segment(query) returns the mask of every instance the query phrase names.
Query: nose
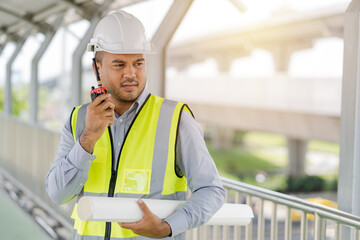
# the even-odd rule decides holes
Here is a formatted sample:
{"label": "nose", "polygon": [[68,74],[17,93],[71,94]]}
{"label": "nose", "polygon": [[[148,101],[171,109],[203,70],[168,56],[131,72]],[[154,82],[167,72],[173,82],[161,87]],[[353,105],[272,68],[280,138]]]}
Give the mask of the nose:
{"label": "nose", "polygon": [[134,66],[130,65],[128,65],[124,70],[124,77],[127,78],[134,78],[136,76],[135,71],[135,70]]}

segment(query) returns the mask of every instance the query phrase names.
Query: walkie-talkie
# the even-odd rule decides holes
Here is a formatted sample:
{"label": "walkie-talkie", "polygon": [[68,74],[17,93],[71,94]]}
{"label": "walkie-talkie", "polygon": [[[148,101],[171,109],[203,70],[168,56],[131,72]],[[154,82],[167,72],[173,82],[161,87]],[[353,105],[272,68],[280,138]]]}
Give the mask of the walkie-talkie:
{"label": "walkie-talkie", "polygon": [[93,61],[96,74],[97,82],[98,86],[96,89],[93,85],[91,88],[90,94],[91,96],[91,100],[94,101],[99,95],[106,94],[107,92],[107,91],[102,85],[101,80],[99,76],[99,75],[95,58],[92,59]]}

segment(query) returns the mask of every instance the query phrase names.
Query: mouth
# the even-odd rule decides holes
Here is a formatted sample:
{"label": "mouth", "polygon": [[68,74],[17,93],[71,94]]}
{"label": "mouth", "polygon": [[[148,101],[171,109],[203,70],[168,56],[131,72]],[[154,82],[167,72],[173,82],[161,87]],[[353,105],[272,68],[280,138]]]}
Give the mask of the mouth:
{"label": "mouth", "polygon": [[125,84],[121,84],[121,88],[125,89],[127,91],[131,91],[137,88],[138,86],[138,84],[137,83],[133,83],[129,84],[131,83],[127,83]]}

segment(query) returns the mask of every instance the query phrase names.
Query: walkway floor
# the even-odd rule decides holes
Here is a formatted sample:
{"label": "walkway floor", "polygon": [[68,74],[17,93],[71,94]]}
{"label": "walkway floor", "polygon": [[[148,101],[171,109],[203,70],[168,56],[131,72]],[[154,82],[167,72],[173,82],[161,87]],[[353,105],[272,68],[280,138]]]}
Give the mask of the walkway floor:
{"label": "walkway floor", "polygon": [[2,188],[0,188],[0,239],[17,240],[31,240],[35,239],[40,240],[47,240],[51,239],[41,228],[37,223],[33,221],[31,217],[26,214],[22,209],[17,206]]}

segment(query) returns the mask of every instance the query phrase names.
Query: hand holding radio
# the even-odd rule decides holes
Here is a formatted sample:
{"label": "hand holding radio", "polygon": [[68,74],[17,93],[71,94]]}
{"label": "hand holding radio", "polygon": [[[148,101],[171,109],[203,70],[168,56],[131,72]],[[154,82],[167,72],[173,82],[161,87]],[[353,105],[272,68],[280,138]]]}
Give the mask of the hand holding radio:
{"label": "hand holding radio", "polygon": [[98,71],[97,66],[97,64],[95,58],[92,59],[93,62],[96,75],[98,86],[96,89],[93,85],[91,88],[90,94],[92,102],[96,99],[95,98],[99,96],[99,95],[106,94],[107,92],[107,91],[102,85]]}
{"label": "hand holding radio", "polygon": [[83,132],[80,137],[80,143],[84,150],[91,154],[97,141],[103,134],[108,126],[112,125],[115,119],[115,111],[114,113],[115,106],[110,100],[110,95],[102,85],[98,73],[96,64],[95,59],[93,59],[95,67],[95,70],[98,82],[98,86],[96,89],[93,85],[90,92],[92,101],[87,107],[87,111],[85,119],[85,127]]}
{"label": "hand holding radio", "polygon": [[104,133],[107,127],[113,124],[115,117],[114,108],[115,110],[115,105],[109,100],[110,94],[101,94],[91,103],[87,106],[87,110],[85,120],[85,127],[83,132],[80,137],[80,143],[84,150],[92,154],[92,152],[96,143],[101,137]]}
{"label": "hand holding radio", "polygon": [[100,86],[97,87],[99,88],[94,88],[96,87],[92,86],[91,89],[90,93],[92,102],[96,99],[95,98],[99,96],[99,95],[106,94],[107,92],[107,91],[104,87],[103,88],[101,84]]}

